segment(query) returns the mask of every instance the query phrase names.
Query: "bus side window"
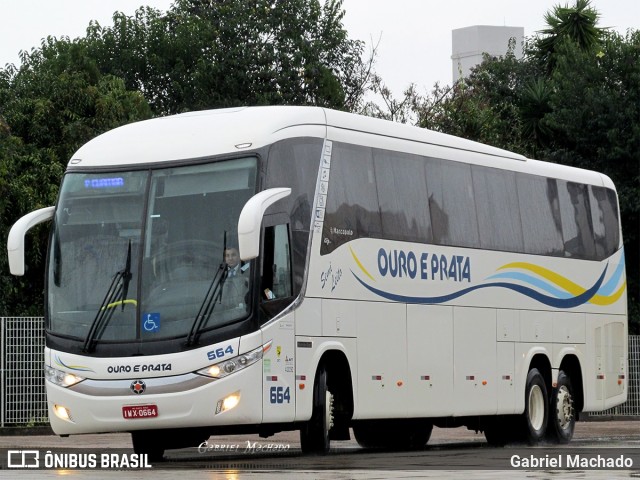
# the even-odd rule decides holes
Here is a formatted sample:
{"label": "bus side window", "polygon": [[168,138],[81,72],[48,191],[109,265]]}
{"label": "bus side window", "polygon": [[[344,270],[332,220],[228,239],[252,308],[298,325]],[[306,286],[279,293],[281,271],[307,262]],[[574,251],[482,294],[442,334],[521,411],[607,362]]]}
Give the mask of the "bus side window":
{"label": "bus side window", "polygon": [[264,306],[263,310],[270,317],[282,310],[291,302],[293,296],[289,227],[286,223],[274,226],[266,227],[264,233],[264,255],[262,265],[260,294],[261,302]]}

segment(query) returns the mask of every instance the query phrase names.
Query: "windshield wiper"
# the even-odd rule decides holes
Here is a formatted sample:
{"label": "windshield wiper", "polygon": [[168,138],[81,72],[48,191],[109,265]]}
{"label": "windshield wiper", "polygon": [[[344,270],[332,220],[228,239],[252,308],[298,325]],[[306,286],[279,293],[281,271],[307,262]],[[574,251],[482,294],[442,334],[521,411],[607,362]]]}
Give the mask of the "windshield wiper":
{"label": "windshield wiper", "polygon": [[228,276],[228,266],[224,261],[220,265],[210,284],[206,294],[198,312],[195,318],[184,346],[189,347],[197,343],[198,338],[202,329],[208,322],[218,301],[221,301],[222,296],[223,286]]}
{"label": "windshield wiper", "polygon": [[121,301],[122,311],[124,311],[125,305],[125,301],[127,297],[129,286],[130,281],[132,277],[131,270],[131,241],[129,238],[127,256],[124,270],[122,274],[122,283],[123,287]]}
{"label": "windshield wiper", "polygon": [[222,297],[223,289],[224,284],[228,276],[229,269],[224,256],[227,249],[227,231],[224,232],[223,253],[223,259],[210,284],[197,314],[193,322],[185,344],[187,348],[197,343],[201,330],[208,322],[214,310],[216,302],[221,301]]}
{"label": "windshield wiper", "polygon": [[101,337],[113,315],[116,304],[121,303],[123,312],[125,305],[125,301],[128,291],[130,281],[132,277],[131,270],[131,240],[129,240],[126,260],[124,269],[119,271],[115,274],[98,311],[91,325],[82,349],[83,353],[90,353],[94,350],[97,340]]}

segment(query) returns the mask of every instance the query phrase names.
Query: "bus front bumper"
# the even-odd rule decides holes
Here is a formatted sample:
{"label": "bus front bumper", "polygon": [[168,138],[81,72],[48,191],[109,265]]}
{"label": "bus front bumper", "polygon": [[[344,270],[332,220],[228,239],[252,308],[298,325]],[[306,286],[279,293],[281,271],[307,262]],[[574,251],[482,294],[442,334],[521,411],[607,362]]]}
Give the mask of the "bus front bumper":
{"label": "bus front bumper", "polygon": [[86,380],[66,389],[46,381],[49,416],[52,430],[59,435],[132,431],[140,430],[254,424],[260,423],[262,419],[262,381],[260,363],[222,379],[214,379],[194,374],[166,377],[120,380]]}

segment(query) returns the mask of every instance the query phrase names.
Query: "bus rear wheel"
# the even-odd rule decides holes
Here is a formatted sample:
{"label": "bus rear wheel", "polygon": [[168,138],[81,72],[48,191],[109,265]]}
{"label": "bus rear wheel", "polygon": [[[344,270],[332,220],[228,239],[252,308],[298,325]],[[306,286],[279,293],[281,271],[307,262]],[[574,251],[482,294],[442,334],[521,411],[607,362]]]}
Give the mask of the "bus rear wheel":
{"label": "bus rear wheel", "polygon": [[524,439],[528,444],[533,445],[537,444],[544,438],[548,421],[548,397],[546,385],[543,377],[537,368],[533,368],[528,372],[525,393],[525,410],[522,418],[523,422],[522,432]]}
{"label": "bus rear wheel", "polygon": [[329,451],[330,445],[330,431],[333,426],[334,421],[333,402],[333,396],[328,388],[327,379],[327,372],[325,368],[321,367],[316,375],[316,380],[314,385],[312,417],[300,430],[301,450],[305,453],[325,454]]}
{"label": "bus rear wheel", "polygon": [[573,436],[576,420],[574,408],[574,393],[570,378],[565,372],[561,370],[558,375],[556,386],[552,392],[550,400],[550,411],[548,429],[548,435],[551,440],[558,443],[564,444],[569,442]]}

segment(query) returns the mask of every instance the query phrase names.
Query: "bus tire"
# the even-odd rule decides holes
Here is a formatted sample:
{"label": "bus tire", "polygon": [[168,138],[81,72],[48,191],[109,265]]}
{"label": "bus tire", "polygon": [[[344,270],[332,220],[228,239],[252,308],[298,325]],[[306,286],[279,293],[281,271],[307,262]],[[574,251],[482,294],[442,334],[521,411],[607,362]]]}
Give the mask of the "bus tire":
{"label": "bus tire", "polygon": [[402,443],[408,450],[421,450],[426,446],[431,436],[433,428],[433,424],[430,422],[424,422],[418,421],[411,426],[405,433],[406,435],[406,440]]}
{"label": "bus tire", "polygon": [[158,435],[153,435],[154,431],[131,431],[133,449],[135,453],[139,455],[143,454],[147,455],[148,462],[159,462],[163,461],[165,451],[165,447],[159,442]]}
{"label": "bus tire", "polygon": [[572,439],[574,431],[576,419],[574,408],[574,392],[570,378],[564,371],[559,370],[556,386],[552,391],[550,401],[548,431],[548,436],[551,441],[562,444],[566,444]]}
{"label": "bus tire", "polygon": [[511,430],[509,429],[508,420],[510,417],[501,415],[487,420],[484,426],[484,434],[488,444],[494,447],[504,447],[511,439]]}
{"label": "bus tire", "polygon": [[303,453],[307,453],[324,454],[328,453],[330,446],[330,431],[333,425],[333,396],[328,388],[327,381],[327,370],[322,366],[317,372],[314,386],[312,415],[310,420],[301,428],[300,433],[301,449]]}
{"label": "bus tire", "polygon": [[525,393],[525,410],[523,414],[523,433],[524,441],[530,445],[534,445],[540,442],[545,436],[549,413],[547,388],[543,377],[537,368],[533,368],[528,372]]}
{"label": "bus tire", "polygon": [[433,429],[433,425],[430,421],[416,420],[398,420],[394,421],[371,421],[359,422],[353,426],[353,430],[355,438],[359,445],[364,448],[377,449],[418,450],[423,449],[429,441]]}

